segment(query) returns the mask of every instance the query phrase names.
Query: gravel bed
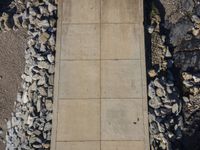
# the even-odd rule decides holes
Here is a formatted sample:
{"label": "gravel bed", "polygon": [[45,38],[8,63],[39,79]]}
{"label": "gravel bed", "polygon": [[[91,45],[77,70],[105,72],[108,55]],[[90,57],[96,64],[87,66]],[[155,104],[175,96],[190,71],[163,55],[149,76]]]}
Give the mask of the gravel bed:
{"label": "gravel bed", "polygon": [[162,149],[163,150],[167,150],[172,148],[171,142],[181,138],[182,137],[181,130],[183,126],[182,120],[182,116],[180,114],[182,106],[181,100],[178,89],[176,86],[174,77],[173,72],[173,62],[172,55],[169,48],[165,43],[167,38],[165,35],[160,33],[160,25],[161,19],[159,15],[155,13],[151,19],[151,26],[149,26],[148,31],[151,35],[152,62],[151,69],[149,69],[148,74],[149,82],[148,86],[149,110],[149,122],[150,142],[152,150]]}
{"label": "gravel bed", "polygon": [[29,36],[28,37],[27,49],[25,51],[25,69],[22,75],[22,82],[21,84],[22,90],[18,92],[15,104],[15,108],[11,119],[7,121],[7,127],[8,129],[5,141],[7,150],[22,149],[32,150],[39,149],[50,149],[52,122],[53,89],[55,57],[56,26],[57,16],[57,7],[56,2],[49,0],[16,0],[11,3],[10,8],[0,16],[0,27],[1,31],[5,32],[11,30],[16,30],[21,27],[26,28]]}
{"label": "gravel bed", "polygon": [[197,0],[152,0],[152,8],[150,17],[151,23],[147,29],[151,37],[151,66],[148,71],[148,84],[149,112],[150,140],[151,148],[153,150],[199,150],[200,146],[199,142],[200,136],[200,84],[200,16],[200,2]]}

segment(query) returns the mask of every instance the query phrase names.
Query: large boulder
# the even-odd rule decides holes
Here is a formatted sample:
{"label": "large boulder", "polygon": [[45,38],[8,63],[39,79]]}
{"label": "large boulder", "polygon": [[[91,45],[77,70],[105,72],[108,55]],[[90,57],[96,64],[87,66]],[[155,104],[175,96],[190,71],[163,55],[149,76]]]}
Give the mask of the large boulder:
{"label": "large boulder", "polygon": [[176,67],[181,69],[183,71],[191,70],[194,71],[199,71],[200,69],[200,51],[188,51],[186,52],[176,52],[173,57],[174,57],[174,62]]}
{"label": "large boulder", "polygon": [[188,19],[184,18],[180,20],[178,21],[180,22],[178,22],[172,26],[169,37],[170,39],[170,43],[174,46],[176,46],[180,44],[183,39],[187,39],[188,32],[192,30],[193,28],[193,23]]}

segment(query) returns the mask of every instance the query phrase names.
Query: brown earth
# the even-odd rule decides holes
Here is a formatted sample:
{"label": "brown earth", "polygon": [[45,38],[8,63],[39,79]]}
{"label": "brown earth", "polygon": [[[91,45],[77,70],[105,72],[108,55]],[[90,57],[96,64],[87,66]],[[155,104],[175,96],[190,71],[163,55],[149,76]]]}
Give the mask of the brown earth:
{"label": "brown earth", "polygon": [[[0,126],[4,131],[4,135],[5,137],[6,123],[5,119],[9,118],[11,115],[12,109],[13,111],[14,102],[16,99],[18,89],[19,91],[21,80],[21,76],[24,70],[25,61],[24,56],[24,52],[26,47],[26,43],[27,35],[25,30],[19,29],[21,30],[15,31],[9,31],[5,33],[0,33]],[[0,150],[5,150],[5,146],[1,141],[0,144]]]}

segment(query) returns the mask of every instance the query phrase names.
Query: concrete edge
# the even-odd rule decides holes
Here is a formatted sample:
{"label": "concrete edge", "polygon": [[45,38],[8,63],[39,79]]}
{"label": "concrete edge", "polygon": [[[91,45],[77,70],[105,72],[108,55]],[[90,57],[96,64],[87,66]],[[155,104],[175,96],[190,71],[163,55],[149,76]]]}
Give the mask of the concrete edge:
{"label": "concrete edge", "polygon": [[142,71],[142,80],[143,84],[142,82],[143,94],[143,112],[144,120],[145,140],[144,138],[145,142],[145,150],[150,150],[149,139],[149,129],[148,112],[148,105],[147,88],[147,83],[146,66],[146,55],[145,51],[144,30],[144,25],[142,25],[141,28],[141,32],[142,36],[141,41],[141,68],[143,68]]}
{"label": "concrete edge", "polygon": [[60,67],[60,62],[61,44],[62,26],[62,0],[57,0],[57,14],[58,18],[57,23],[57,27],[56,44],[56,51],[55,66],[55,70],[54,85],[54,89],[53,106],[53,116],[52,120],[53,124],[52,126],[51,143],[51,150],[56,150],[56,144],[57,126],[57,122],[58,116],[57,118],[58,108],[58,102],[59,98],[58,94],[59,90],[59,83]]}

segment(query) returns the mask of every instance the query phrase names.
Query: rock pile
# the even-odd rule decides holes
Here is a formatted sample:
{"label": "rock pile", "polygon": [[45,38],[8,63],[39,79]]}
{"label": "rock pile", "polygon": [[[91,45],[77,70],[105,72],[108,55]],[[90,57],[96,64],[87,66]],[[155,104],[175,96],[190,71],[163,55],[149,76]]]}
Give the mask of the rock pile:
{"label": "rock pile", "polygon": [[[170,2],[170,0],[159,0],[163,7],[167,12],[165,16],[165,26],[169,31],[169,39],[170,43],[174,48],[174,53],[173,55],[176,67],[182,69],[180,70],[186,71],[191,68],[199,72],[200,68],[199,59],[200,53],[199,49],[200,35],[200,12],[199,10],[200,6],[200,2],[197,0],[179,0],[175,2],[177,3]],[[173,9],[169,9],[174,7],[176,8],[176,12],[180,12],[175,14]],[[178,14],[178,19],[174,22],[175,19]]]}
{"label": "rock pile", "polygon": [[182,79],[183,103],[183,110],[184,124],[184,128],[183,132],[184,136],[183,140],[186,141],[188,141],[183,144],[185,148],[186,149],[190,149],[193,143],[195,146],[194,145],[192,149],[197,150],[200,148],[199,141],[200,135],[199,131],[200,123],[200,73],[196,73],[182,72],[181,75]]}
{"label": "rock pile", "polygon": [[[152,44],[151,49],[152,67],[149,71],[149,111],[150,133],[152,149],[160,149],[164,150],[169,149],[191,149],[196,150],[200,149],[200,146],[198,142],[200,138],[200,87],[200,19],[200,0],[155,0],[156,5],[153,5],[152,10],[151,24],[148,30],[151,35]],[[161,113],[162,108],[167,111],[165,113]],[[166,124],[170,124],[170,128],[167,128]],[[167,104],[166,105],[166,100],[171,103]],[[173,118],[171,122],[169,118]]]}
{"label": "rock pile", "polygon": [[16,11],[13,13],[3,13],[0,17],[0,29],[3,31],[8,31],[12,29],[16,29],[22,27],[27,28],[29,37],[28,42],[28,47],[25,51],[25,55],[26,63],[24,74],[22,76],[23,81],[22,84],[22,89],[17,95],[17,100],[15,104],[15,111],[13,112],[11,120],[8,120],[7,125],[8,130],[6,137],[6,149],[8,150],[19,149],[17,150],[26,149],[30,150],[41,149],[50,149],[50,145],[52,122],[53,88],[55,56],[55,51],[56,29],[57,7],[55,2],[50,0],[30,0],[25,2],[23,1],[14,1],[11,6],[9,11],[16,10],[15,6],[20,4],[20,11]]}
{"label": "rock pile", "polygon": [[21,1],[13,1],[9,6],[0,16],[0,31],[4,32],[12,30],[17,30],[19,28],[24,27],[22,28],[27,28],[28,26],[28,21],[27,16],[22,13],[25,12],[25,4],[24,0],[19,0]]}
{"label": "rock pile", "polygon": [[[184,72],[182,73],[183,87],[183,92],[184,98],[183,96],[184,104],[183,106],[184,112],[188,112],[186,113],[184,113],[185,123],[189,125],[191,125],[191,121],[195,122],[195,121],[196,119],[200,120],[199,116],[198,118],[194,118],[195,120],[189,120],[194,117],[192,116],[200,110],[200,73],[195,74],[187,73],[189,72]],[[191,135],[195,132],[195,127],[188,129],[189,130]]]}
{"label": "rock pile", "polygon": [[[147,31],[151,34],[151,58],[152,68],[148,71],[149,81],[148,87],[149,109],[149,119],[150,139],[151,149],[154,150],[161,150],[159,149],[166,150],[173,149],[172,143],[177,140],[179,140],[182,136],[183,123],[183,119],[180,114],[182,109],[182,101],[179,92],[178,88],[176,87],[175,80],[173,73],[174,61],[173,63],[172,55],[170,49],[167,45],[167,37],[161,33],[160,27],[161,23],[161,19],[159,13],[154,12],[151,19],[151,24]],[[155,7],[153,11],[155,11]]]}
{"label": "rock pile", "polygon": [[182,104],[181,105],[181,100],[173,81],[165,78],[164,76],[159,76],[159,78],[156,77],[156,78],[152,80],[148,86],[149,105],[149,115],[150,131],[150,135],[151,149],[165,149],[172,149],[171,142],[172,142],[181,138],[182,136],[181,131],[183,127],[182,121],[182,117],[180,115]]}

